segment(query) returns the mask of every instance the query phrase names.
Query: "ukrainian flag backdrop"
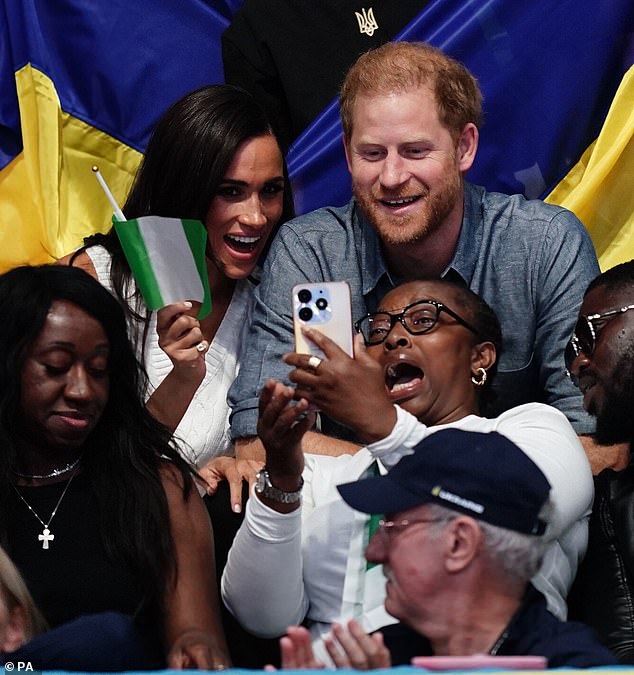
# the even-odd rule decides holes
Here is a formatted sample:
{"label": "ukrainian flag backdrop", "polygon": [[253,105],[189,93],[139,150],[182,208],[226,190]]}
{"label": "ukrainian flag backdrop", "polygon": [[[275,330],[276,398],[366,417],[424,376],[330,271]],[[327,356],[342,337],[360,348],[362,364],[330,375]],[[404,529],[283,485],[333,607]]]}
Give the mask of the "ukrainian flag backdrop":
{"label": "ukrainian flag backdrop", "polygon": [[[167,107],[189,90],[223,80],[219,37],[242,0],[3,0],[0,34],[0,271],[20,263],[48,261],[72,251],[88,233],[110,227],[110,208],[89,168],[97,162],[118,200],[122,201],[154,123]],[[477,159],[468,179],[492,189],[542,196],[573,209],[590,229],[603,268],[634,257],[634,141],[634,75],[627,71],[633,62],[634,4],[631,0],[540,0],[530,3],[513,0],[434,0],[401,32],[400,39],[429,41],[466,63],[479,80],[484,93],[486,118]],[[288,159],[299,212],[347,201],[351,190],[341,145],[337,107],[334,101],[293,144]]]}
{"label": "ukrainian flag backdrop", "polygon": [[122,201],[151,131],[161,113],[180,96],[196,87],[223,80],[219,39],[235,8],[228,3],[199,0],[3,0],[0,22],[0,270],[25,262],[47,262],[76,248],[87,234],[110,227],[111,209],[89,167],[97,163],[118,200]]}
{"label": "ukrainian flag backdrop", "polygon": [[[566,181],[548,198],[575,211],[590,230],[603,268],[634,257],[634,141],[634,84],[627,79],[620,90],[601,138],[593,147],[591,163],[588,153],[577,167],[580,157],[598,136],[622,77],[634,60],[634,2],[630,0],[540,0],[531,3],[514,0],[434,0],[396,38],[431,42],[465,63],[477,77],[484,94],[485,120],[476,161],[467,178],[473,182],[507,193],[523,193],[528,197],[545,197],[567,175]],[[328,196],[330,203],[342,204],[349,198],[350,184],[340,142],[341,129],[335,101],[293,144],[288,159],[300,212]]]}

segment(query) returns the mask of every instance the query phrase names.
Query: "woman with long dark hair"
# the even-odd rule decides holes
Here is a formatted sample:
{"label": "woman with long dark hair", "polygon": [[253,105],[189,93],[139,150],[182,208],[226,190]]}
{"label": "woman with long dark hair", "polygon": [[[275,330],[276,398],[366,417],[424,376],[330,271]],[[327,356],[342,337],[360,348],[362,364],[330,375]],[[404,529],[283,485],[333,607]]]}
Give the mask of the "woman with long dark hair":
{"label": "woman with long dark hair", "polygon": [[82,270],[60,266],[18,267],[0,277],[0,540],[26,579],[31,594],[51,628],[82,615],[113,611],[133,618],[144,634],[163,644],[170,667],[226,667],[228,660],[215,589],[212,532],[206,510],[193,485],[191,470],[172,443],[170,431],[151,417],[142,400],[143,376],[129,339],[123,311],[112,295]]}
{"label": "woman with long dark hair", "polygon": [[122,211],[128,219],[151,215],[202,220],[208,232],[207,265],[213,308],[211,314],[198,322],[189,303],[174,303],[155,313],[149,313],[139,295],[114,230],[88,239],[85,248],[71,257],[72,264],[83,267],[116,295],[125,308],[153,388],[147,404],[151,412],[183,441],[185,454],[208,479],[214,477],[203,467],[216,455],[231,454],[226,393],[238,370],[238,349],[248,324],[254,272],[278,223],[292,215],[292,203],[282,153],[266,115],[252,96],[241,89],[225,85],[210,85],[188,94],[170,108],[160,120],[150,140],[132,188]]}

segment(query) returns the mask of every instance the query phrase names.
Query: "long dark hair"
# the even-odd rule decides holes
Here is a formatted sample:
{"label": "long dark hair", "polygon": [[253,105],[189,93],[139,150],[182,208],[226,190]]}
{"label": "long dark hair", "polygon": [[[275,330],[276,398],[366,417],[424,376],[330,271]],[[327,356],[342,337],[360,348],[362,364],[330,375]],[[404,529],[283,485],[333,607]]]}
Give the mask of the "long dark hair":
{"label": "long dark hair", "polygon": [[18,267],[0,276],[0,448],[0,536],[5,546],[8,524],[6,520],[8,495],[11,491],[11,477],[21,445],[19,426],[14,422],[21,417],[20,394],[21,371],[27,351],[42,330],[51,305],[58,300],[68,301],[78,306],[102,325],[109,342],[109,399],[100,420],[88,439],[82,458],[82,471],[87,476],[99,507],[101,536],[108,556],[127,559],[145,585],[144,595],[148,603],[160,603],[166,584],[173,583],[176,566],[174,546],[169,526],[169,511],[160,473],[161,464],[167,459],[182,478],[185,500],[189,497],[193,482],[190,468],[172,444],[169,431],[147,412],[142,399],[146,378],[128,339],[124,314],[118,302],[93,278],[78,268],[52,265]]}
{"label": "long dark hair", "polygon": [[[250,93],[231,85],[209,85],[188,94],[175,103],[161,118],[151,137],[123,210],[127,219],[150,215],[204,220],[217,190],[241,144],[250,139],[269,134],[276,137],[264,110]],[[115,232],[112,228],[107,234],[97,234],[86,239],[84,248],[96,244],[104,245],[112,255],[111,282],[115,295],[127,310],[127,288],[131,273]],[[281,223],[293,217],[293,205],[286,167],[284,163],[285,190]]]}

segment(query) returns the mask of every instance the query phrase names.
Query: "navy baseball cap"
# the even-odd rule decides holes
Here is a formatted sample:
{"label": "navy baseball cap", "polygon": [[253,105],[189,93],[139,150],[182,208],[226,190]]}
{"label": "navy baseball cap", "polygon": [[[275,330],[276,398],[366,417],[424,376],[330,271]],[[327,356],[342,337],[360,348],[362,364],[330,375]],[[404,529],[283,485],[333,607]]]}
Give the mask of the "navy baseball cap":
{"label": "navy baseball cap", "polygon": [[544,533],[547,523],[540,518],[540,512],[549,496],[551,486],[539,467],[513,442],[497,432],[483,433],[452,429],[446,429],[431,434],[416,446],[412,455],[406,456],[385,475],[341,485],[337,488],[345,501],[354,509],[371,514],[394,513],[427,503],[436,503],[494,525],[525,534],[540,535]]}

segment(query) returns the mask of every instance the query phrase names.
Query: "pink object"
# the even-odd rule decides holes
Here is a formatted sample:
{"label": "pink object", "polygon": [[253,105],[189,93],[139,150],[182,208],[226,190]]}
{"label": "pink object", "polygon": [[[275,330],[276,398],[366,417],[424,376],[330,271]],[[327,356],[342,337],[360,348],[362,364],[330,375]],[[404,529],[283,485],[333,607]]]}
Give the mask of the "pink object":
{"label": "pink object", "polygon": [[542,670],[547,668],[547,658],[539,656],[493,656],[483,654],[459,657],[447,656],[414,657],[410,663],[414,666],[436,671],[457,670],[472,670],[492,668],[511,670]]}

